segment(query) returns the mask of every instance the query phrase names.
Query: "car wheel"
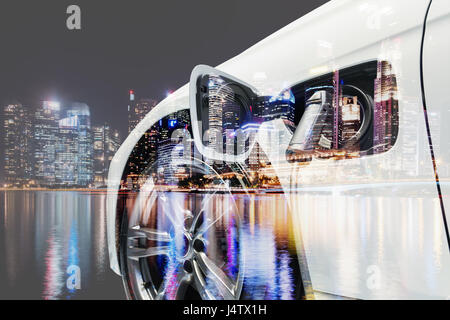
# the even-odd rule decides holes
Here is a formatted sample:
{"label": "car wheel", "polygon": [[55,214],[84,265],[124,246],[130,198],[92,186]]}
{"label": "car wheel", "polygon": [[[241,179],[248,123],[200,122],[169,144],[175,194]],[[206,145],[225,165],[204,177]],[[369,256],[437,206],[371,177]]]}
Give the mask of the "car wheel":
{"label": "car wheel", "polygon": [[[214,188],[208,191],[194,192],[178,192],[163,186],[156,186],[151,174],[139,191],[128,196],[128,201],[120,229],[120,260],[125,289],[129,298],[134,299],[167,300],[178,299],[198,299],[213,300],[217,299],[234,300],[240,298],[243,284],[244,258],[239,246],[240,230],[240,216],[233,197],[226,183],[216,174]],[[196,164],[192,168],[211,174],[211,168],[205,172],[205,164]]]}

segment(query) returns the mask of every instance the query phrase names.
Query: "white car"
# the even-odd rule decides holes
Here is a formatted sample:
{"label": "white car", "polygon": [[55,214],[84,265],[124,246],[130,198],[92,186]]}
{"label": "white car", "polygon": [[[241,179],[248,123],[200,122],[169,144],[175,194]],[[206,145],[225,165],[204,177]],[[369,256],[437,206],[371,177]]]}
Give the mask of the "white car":
{"label": "white car", "polygon": [[107,207],[107,227],[111,268],[122,277],[128,297],[135,299],[419,299],[444,299],[450,297],[450,241],[446,211],[450,211],[450,64],[449,60],[450,4],[447,0],[358,0],[334,0],[289,25],[216,68],[200,65],[193,70],[190,82],[172,94],[153,109],[131,133],[113,159],[109,171]]}

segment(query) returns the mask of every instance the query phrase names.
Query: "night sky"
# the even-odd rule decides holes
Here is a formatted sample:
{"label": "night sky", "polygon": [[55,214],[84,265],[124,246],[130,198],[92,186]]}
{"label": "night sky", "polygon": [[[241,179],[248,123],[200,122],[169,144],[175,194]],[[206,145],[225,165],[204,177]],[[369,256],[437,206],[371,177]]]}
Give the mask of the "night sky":
{"label": "night sky", "polygon": [[[188,82],[191,70],[197,64],[217,65],[240,53],[267,36],[326,2],[325,0],[188,0],[129,0],[125,1],[87,0],[83,1],[49,0],[1,0],[0,6],[0,105],[16,101],[31,104],[43,100],[80,101],[90,105],[93,125],[108,122],[125,136],[126,129],[127,91],[134,88],[138,97],[147,97],[159,100],[164,98],[168,90],[174,90]],[[72,4],[80,5],[82,14],[82,31],[69,31],[66,27],[66,8]]]}

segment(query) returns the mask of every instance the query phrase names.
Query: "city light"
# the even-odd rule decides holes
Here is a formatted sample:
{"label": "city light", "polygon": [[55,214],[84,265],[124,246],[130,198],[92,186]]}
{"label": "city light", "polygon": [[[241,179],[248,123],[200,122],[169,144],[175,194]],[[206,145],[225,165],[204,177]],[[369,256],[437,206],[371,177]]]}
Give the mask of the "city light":
{"label": "city light", "polygon": [[170,128],[174,128],[177,124],[178,121],[175,119],[173,120],[169,120],[168,124]]}
{"label": "city light", "polygon": [[[61,103],[57,101],[43,101],[34,108],[20,104],[8,105],[3,108],[5,137],[4,141],[5,159],[5,187],[14,188],[80,188],[89,187],[94,179],[103,181],[102,186],[106,185],[106,178],[110,160],[118,149],[120,144],[118,131],[110,131],[109,126],[102,134],[101,144],[97,143],[98,139],[94,137],[96,128],[91,126],[89,107],[83,103]],[[97,155],[101,149],[101,158]],[[99,161],[98,158],[109,159]]]}
{"label": "city light", "polygon": [[291,90],[285,90],[283,91],[277,95],[271,97],[269,100],[270,103],[277,101],[288,101],[294,104],[295,104],[295,97],[292,92]]}
{"label": "city light", "polygon": [[46,108],[57,111],[58,110],[60,109],[60,102],[54,101],[44,101],[43,104],[44,108]]}

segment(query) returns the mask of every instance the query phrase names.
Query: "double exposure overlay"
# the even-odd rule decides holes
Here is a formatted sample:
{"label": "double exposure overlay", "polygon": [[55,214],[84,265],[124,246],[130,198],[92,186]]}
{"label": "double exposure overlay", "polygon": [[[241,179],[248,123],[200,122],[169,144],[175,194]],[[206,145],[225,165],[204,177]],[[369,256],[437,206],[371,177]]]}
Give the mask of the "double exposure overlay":
{"label": "double exposure overlay", "polygon": [[[215,148],[217,153],[233,155],[248,154],[244,162],[239,163],[207,158],[198,151],[193,141],[192,125],[189,110],[180,110],[161,119],[143,134],[131,153],[121,180],[117,209],[120,225],[121,243],[119,250],[122,272],[126,273],[126,289],[131,298],[164,299],[202,298],[207,299],[294,299],[311,297],[313,292],[303,245],[301,223],[295,213],[297,203],[288,201],[302,182],[302,168],[315,159],[357,159],[362,155],[371,156],[388,151],[396,142],[398,130],[398,102],[396,92],[396,77],[387,61],[374,61],[334,72],[284,90],[277,96],[250,96],[227,78],[213,75],[204,80],[204,89],[202,126],[203,142],[207,148]],[[285,153],[268,154],[264,151],[275,140],[287,146]]]}
{"label": "double exposure overlay", "polygon": [[[89,2],[68,6],[43,0],[27,3],[28,11],[18,1],[1,1],[0,42],[7,50],[0,50],[0,197],[0,299],[261,300],[450,299],[450,65],[450,9],[449,0],[337,0],[293,1],[284,4],[237,1],[142,1],[131,4]],[[233,303],[202,304],[183,302],[189,310],[161,305],[169,317],[170,312],[189,317],[226,314],[246,317],[248,308],[262,316],[272,316],[271,303],[242,302],[237,309]],[[306,2],[327,3],[300,18],[312,6]]]}

